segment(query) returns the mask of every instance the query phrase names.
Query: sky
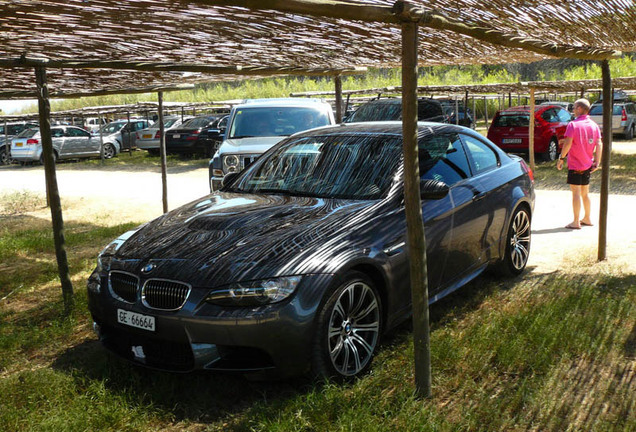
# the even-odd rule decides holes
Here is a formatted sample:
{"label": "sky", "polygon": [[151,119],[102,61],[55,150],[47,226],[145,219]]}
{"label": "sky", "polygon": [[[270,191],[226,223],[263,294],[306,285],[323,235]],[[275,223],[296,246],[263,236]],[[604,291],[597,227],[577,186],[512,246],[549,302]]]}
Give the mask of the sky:
{"label": "sky", "polygon": [[0,100],[0,108],[4,114],[11,114],[17,110],[18,110],[29,105],[36,105],[38,100],[34,99],[32,100]]}

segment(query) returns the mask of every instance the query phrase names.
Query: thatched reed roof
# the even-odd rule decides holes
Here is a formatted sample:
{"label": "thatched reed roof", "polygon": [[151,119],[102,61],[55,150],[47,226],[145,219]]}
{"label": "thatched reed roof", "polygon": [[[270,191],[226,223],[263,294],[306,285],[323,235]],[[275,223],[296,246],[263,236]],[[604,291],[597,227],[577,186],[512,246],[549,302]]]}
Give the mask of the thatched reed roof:
{"label": "thatched reed roof", "polygon": [[[587,58],[609,58],[615,50],[636,51],[636,6],[623,0],[597,0],[593,2],[562,0],[555,5],[540,1],[514,0],[492,0],[488,2],[473,0],[412,0],[414,6],[399,17],[393,0],[20,0],[0,0],[0,59],[8,60],[2,66],[13,64],[20,56],[49,58],[68,68],[49,71],[51,93],[59,95],[96,91],[109,91],[145,87],[168,87],[175,84],[230,79],[248,75],[236,70],[237,66],[267,68],[263,76],[268,75],[280,67],[291,67],[310,75],[308,69],[336,71],[357,66],[396,66],[400,64],[401,49],[399,21],[407,15],[420,20],[420,65],[528,62],[556,56]],[[15,93],[33,91],[33,69],[0,69],[0,80],[3,90]],[[227,69],[189,75],[166,71],[186,63]],[[162,63],[165,68],[130,73],[142,63]],[[101,62],[114,60],[122,62],[116,70],[88,70],[101,66]],[[76,59],[84,62],[80,69],[67,66]],[[270,10],[254,10],[242,6],[266,8]]]}

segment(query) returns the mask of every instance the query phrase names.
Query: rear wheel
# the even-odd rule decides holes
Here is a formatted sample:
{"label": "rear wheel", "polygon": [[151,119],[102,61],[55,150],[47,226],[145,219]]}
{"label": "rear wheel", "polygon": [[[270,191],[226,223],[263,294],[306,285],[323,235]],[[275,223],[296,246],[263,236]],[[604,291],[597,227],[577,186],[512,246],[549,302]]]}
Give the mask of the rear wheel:
{"label": "rear wheel", "polygon": [[634,137],[634,125],[632,125],[625,133],[625,139],[631,141]]}
{"label": "rear wheel", "polygon": [[160,150],[158,149],[147,149],[149,155],[152,156],[159,156],[160,154]]}
{"label": "rear wheel", "polygon": [[[58,157],[56,152],[54,150],[53,153],[53,160],[55,164],[56,162]],[[44,165],[44,157],[43,153],[42,153],[39,161],[41,165]]]}
{"label": "rear wheel", "polygon": [[361,374],[369,368],[378,345],[382,327],[382,310],[381,299],[372,281],[362,273],[354,271],[345,274],[344,282],[331,292],[328,299],[319,312],[317,330],[314,342],[312,365],[313,372],[316,377],[323,378],[350,379]]}
{"label": "rear wheel", "polygon": [[528,261],[531,241],[531,224],[530,213],[524,206],[516,210],[512,218],[507,234],[505,251],[504,256],[499,264],[499,271],[505,275],[512,276],[516,276],[523,272]]}
{"label": "rear wheel", "polygon": [[553,137],[549,144],[547,150],[543,155],[544,160],[549,161],[554,161],[557,159],[558,155],[558,141],[554,138]]}

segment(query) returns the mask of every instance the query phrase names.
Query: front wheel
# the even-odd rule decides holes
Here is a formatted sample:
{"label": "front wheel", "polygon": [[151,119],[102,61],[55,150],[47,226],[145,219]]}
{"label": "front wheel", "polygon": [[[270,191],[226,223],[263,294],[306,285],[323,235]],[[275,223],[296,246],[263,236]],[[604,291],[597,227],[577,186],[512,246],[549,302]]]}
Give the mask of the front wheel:
{"label": "front wheel", "polygon": [[108,159],[113,158],[116,154],[116,150],[112,143],[105,143],[103,147],[103,155],[104,159]]}
{"label": "front wheel", "polygon": [[7,152],[5,147],[1,147],[3,148],[0,148],[0,165],[9,165],[13,163],[13,160],[9,152]]}
{"label": "front wheel", "polygon": [[358,376],[368,369],[379,342],[382,326],[382,308],[380,296],[372,281],[363,273],[352,271],[343,276],[344,282],[331,292],[327,300],[319,312],[312,359],[312,369],[315,376],[321,378],[349,379]]}
{"label": "front wheel", "polygon": [[499,264],[500,273],[510,276],[516,276],[522,273],[528,261],[531,241],[531,220],[529,211],[522,207],[517,209],[512,218],[507,234],[505,251],[504,256]]}

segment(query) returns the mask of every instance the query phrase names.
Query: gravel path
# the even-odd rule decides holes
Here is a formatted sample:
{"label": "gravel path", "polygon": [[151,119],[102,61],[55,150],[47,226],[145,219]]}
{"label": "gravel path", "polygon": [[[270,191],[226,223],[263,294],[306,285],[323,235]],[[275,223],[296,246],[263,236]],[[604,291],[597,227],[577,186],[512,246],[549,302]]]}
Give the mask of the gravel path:
{"label": "gravel path", "polygon": [[[57,173],[58,184],[63,203],[65,220],[96,221],[101,224],[114,224],[129,221],[144,222],[160,215],[162,211],[161,192],[161,176],[159,172],[122,170],[114,171],[67,169],[62,168]],[[563,228],[571,219],[571,196],[569,191],[536,190],[537,194],[533,224],[531,257],[528,266],[534,272],[547,273],[559,270],[563,266],[582,265],[596,261],[598,240],[598,216],[594,217],[595,226],[574,231]],[[636,227],[631,223],[636,211],[636,195],[610,195],[607,240],[608,261],[625,270],[636,273]],[[169,208],[173,209],[208,193],[207,168],[168,173],[168,196]],[[44,195],[44,176],[42,167],[14,167],[0,168],[0,195],[13,191],[30,191]],[[599,194],[591,194],[594,216],[599,214]],[[48,216],[45,210],[40,212],[43,218]]]}

